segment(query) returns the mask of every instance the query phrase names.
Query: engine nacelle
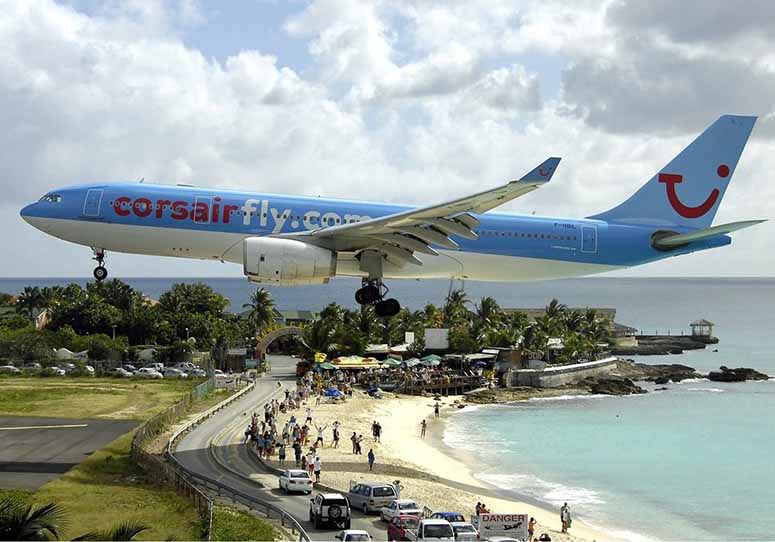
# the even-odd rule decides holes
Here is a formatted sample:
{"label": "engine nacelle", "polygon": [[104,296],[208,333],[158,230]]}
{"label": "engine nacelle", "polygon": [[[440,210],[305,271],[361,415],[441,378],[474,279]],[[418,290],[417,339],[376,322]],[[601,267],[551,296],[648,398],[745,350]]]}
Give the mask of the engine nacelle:
{"label": "engine nacelle", "polygon": [[245,275],[253,282],[274,284],[290,286],[327,283],[336,273],[336,256],[333,251],[295,240],[266,237],[248,237],[243,242],[243,266]]}

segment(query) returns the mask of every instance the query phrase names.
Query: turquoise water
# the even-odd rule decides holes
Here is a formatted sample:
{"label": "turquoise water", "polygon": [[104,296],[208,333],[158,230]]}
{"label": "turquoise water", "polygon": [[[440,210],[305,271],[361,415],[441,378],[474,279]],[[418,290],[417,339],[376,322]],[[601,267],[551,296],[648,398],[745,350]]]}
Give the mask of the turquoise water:
{"label": "turquoise water", "polygon": [[[669,540],[771,540],[775,531],[775,467],[771,458],[775,447],[775,381],[723,384],[701,380],[668,385],[668,391],[621,398],[568,398],[468,409],[457,413],[444,438],[449,445],[470,451],[477,459],[478,475],[490,483],[555,506],[567,500],[579,517],[604,528]],[[518,284],[466,283],[464,288],[474,301],[486,295],[496,298],[503,307],[531,307],[545,305],[554,297],[570,306],[616,307],[618,321],[649,332],[678,333],[695,319],[706,318],[716,323],[715,335],[719,336],[718,352],[707,350],[677,356],[649,357],[642,361],[685,363],[705,372],[721,365],[753,367],[771,375],[775,374],[775,349],[772,336],[775,304],[775,279],[682,279],[592,278]],[[356,280],[338,279],[323,287],[270,288],[277,305],[285,309],[319,309],[332,301],[351,306]],[[449,281],[391,282],[391,294],[415,309],[430,301],[441,305],[449,287]],[[254,287],[242,279],[202,279],[231,300],[232,310],[239,310]],[[127,278],[128,282],[155,299],[178,278]],[[27,285],[64,284],[74,279],[20,279],[0,279],[0,291],[17,292]]]}

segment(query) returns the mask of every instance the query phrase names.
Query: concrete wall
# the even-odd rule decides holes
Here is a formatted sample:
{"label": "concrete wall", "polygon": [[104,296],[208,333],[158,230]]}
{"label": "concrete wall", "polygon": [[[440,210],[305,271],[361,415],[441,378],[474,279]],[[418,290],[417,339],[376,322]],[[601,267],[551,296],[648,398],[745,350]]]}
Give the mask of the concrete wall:
{"label": "concrete wall", "polygon": [[590,377],[608,374],[616,368],[616,357],[610,357],[601,360],[561,366],[549,366],[542,370],[533,369],[513,370],[508,374],[505,380],[507,386],[525,386],[543,388],[557,387],[572,383]]}

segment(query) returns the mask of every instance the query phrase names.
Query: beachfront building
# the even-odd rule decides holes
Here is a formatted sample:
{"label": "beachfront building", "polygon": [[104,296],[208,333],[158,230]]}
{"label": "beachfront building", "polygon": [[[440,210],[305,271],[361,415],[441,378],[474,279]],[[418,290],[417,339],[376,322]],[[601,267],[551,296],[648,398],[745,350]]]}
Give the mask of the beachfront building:
{"label": "beachfront building", "polygon": [[692,332],[692,337],[700,337],[707,338],[713,336],[713,327],[715,324],[705,319],[700,319],[691,323],[690,325]]}

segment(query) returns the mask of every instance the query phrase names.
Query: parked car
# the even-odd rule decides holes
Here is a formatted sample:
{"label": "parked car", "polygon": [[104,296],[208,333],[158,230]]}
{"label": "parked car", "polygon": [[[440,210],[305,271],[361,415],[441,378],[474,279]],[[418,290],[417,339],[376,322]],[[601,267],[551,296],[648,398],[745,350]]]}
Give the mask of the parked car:
{"label": "parked car", "polygon": [[351,509],[347,498],[340,494],[336,493],[318,493],[314,498],[310,499],[309,516],[310,521],[314,524],[315,528],[319,528],[323,525],[328,524],[333,524],[342,529],[349,529],[351,525]]}
{"label": "parked car", "polygon": [[39,371],[43,368],[42,367],[40,363],[33,362],[35,363],[29,363],[25,364],[22,368],[22,371],[30,373]]}
{"label": "parked car", "polygon": [[394,517],[389,521],[387,531],[387,537],[389,541],[406,541],[410,540],[410,536],[415,537],[412,539],[416,539],[416,533],[419,526],[420,517],[412,515],[400,515]]}
{"label": "parked car", "polygon": [[189,376],[182,371],[178,369],[172,368],[166,368],[163,373],[164,378],[173,379],[187,378]]}
{"label": "parked car", "polygon": [[451,523],[456,522],[467,522],[463,514],[456,512],[436,512],[431,514],[430,518],[437,519],[443,519]]}
{"label": "parked car", "polygon": [[144,368],[148,368],[153,369],[161,373],[163,372],[165,368],[163,363],[153,362],[155,363],[150,363],[145,365]]}
{"label": "parked car", "polygon": [[153,368],[143,367],[136,372],[133,376],[141,378],[160,379],[165,378],[162,374]]}
{"label": "parked car", "polygon": [[40,371],[41,376],[64,376],[66,373],[64,369],[55,366],[51,366],[45,368]]}
{"label": "parked car", "polygon": [[439,518],[428,518],[420,520],[416,535],[410,532],[409,535],[410,540],[430,540],[434,541],[441,540],[454,540],[455,536],[450,522]]}
{"label": "parked car", "polygon": [[116,368],[112,369],[107,373],[111,376],[122,378],[128,378],[133,376],[133,374],[123,368],[119,367],[120,368]]}
{"label": "parked car", "polygon": [[205,378],[207,377],[207,373],[203,370],[200,368],[195,368],[193,369],[187,369],[183,371],[190,377],[193,378]]}
{"label": "parked car", "polygon": [[12,365],[2,365],[4,366],[0,366],[0,374],[20,374],[22,371],[16,367]]}
{"label": "parked car", "polygon": [[479,533],[475,527],[471,523],[465,522],[451,522],[451,526],[452,526],[456,541],[473,542],[479,540]]}
{"label": "parked car", "polygon": [[407,499],[398,499],[393,501],[388,506],[381,508],[381,520],[389,522],[394,517],[401,515],[412,515],[421,517],[423,513],[423,509],[414,501]]}
{"label": "parked car", "polygon": [[137,367],[131,364],[124,364],[122,368],[127,371],[134,374],[138,369],[137,368]]}
{"label": "parked car", "polygon": [[69,373],[75,369],[76,365],[72,363],[68,362],[62,362],[58,363],[57,367],[65,371],[65,373]]}
{"label": "parked car", "polygon": [[397,499],[397,495],[394,486],[388,483],[372,482],[364,482],[354,484],[348,493],[348,497],[353,508],[360,509],[366,514],[380,509],[389,505],[393,501]]}
{"label": "parked car", "polygon": [[335,538],[344,542],[371,542],[372,539],[368,532],[363,530],[348,529],[350,530],[344,530],[339,534]]}
{"label": "parked car", "polygon": [[83,368],[84,371],[91,376],[94,376],[95,374],[95,370],[93,366],[89,365],[84,365]]}
{"label": "parked car", "polygon": [[287,469],[282,472],[279,478],[279,488],[288,493],[292,491],[298,491],[310,494],[313,489],[313,483],[307,471],[295,469]]}

